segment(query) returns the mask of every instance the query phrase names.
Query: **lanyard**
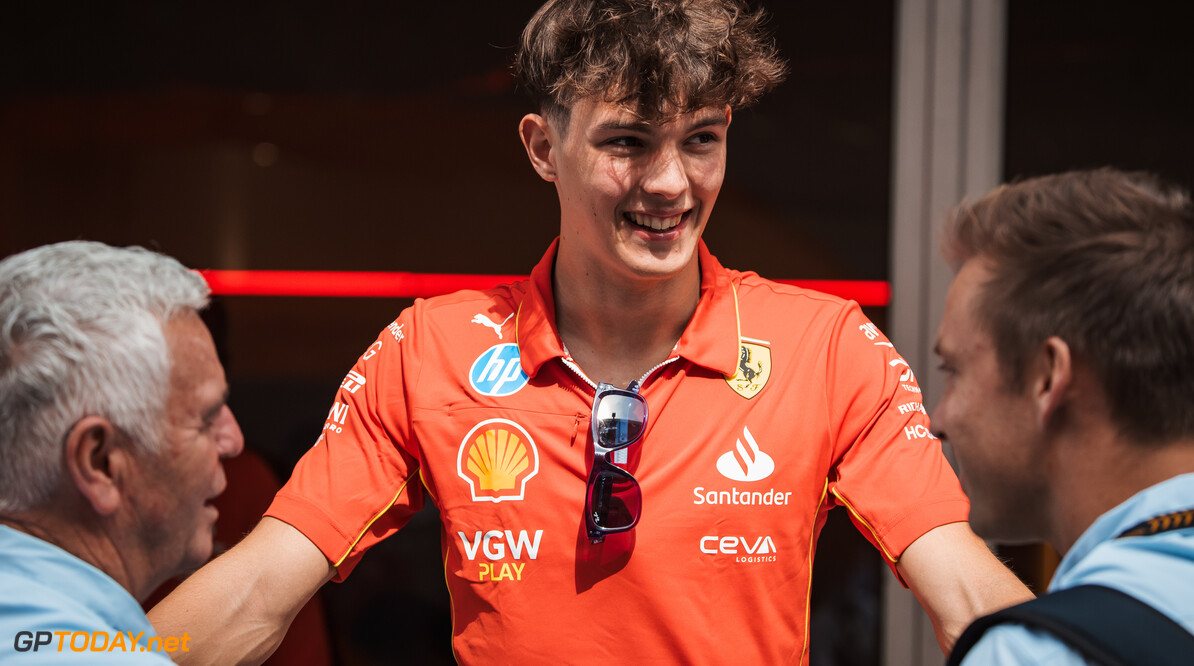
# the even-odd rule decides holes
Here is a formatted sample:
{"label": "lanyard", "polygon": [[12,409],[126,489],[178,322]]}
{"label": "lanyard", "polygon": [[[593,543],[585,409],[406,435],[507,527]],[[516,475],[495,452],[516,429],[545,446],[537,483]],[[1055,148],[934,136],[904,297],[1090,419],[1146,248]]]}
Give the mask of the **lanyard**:
{"label": "lanyard", "polygon": [[1176,511],[1158,516],[1145,521],[1123,532],[1117,538],[1141,536],[1148,536],[1163,532],[1181,529],[1194,526],[1194,508],[1181,511]]}

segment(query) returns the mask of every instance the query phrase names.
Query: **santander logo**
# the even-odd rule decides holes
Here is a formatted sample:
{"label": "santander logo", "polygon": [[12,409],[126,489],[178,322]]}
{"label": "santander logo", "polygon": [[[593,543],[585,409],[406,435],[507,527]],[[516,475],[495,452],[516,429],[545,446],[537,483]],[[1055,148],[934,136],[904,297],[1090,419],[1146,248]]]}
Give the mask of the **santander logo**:
{"label": "santander logo", "polygon": [[[766,453],[762,452],[748,428],[744,426],[742,439],[736,441],[735,450],[724,453],[717,461],[717,470],[724,476],[734,481],[747,482],[759,481],[768,477],[774,472],[775,466],[773,458]],[[744,438],[747,446],[742,445]]]}

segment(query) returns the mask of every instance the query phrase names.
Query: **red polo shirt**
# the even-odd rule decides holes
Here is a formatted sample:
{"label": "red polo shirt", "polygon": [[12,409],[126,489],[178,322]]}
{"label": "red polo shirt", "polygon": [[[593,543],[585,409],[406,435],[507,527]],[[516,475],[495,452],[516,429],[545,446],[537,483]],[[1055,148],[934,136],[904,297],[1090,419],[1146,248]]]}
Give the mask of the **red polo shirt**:
{"label": "red polo shirt", "polygon": [[642,517],[636,529],[591,546],[582,513],[592,448],[588,430],[595,387],[566,355],[555,327],[551,285],[554,243],[528,280],[484,292],[468,291],[417,302],[382,332],[345,378],[320,437],[267,512],[301,530],[336,564],[341,581],[369,547],[401,528],[429,493],[441,511],[444,562],[454,615],[453,649],[461,663],[806,663],[810,572],[818,533],[831,507],[845,505],[859,528],[892,565],[908,545],[933,527],[967,519],[968,503],[933,437],[912,370],[854,303],[723,268],[701,244],[701,301],[669,360],[648,375],[640,392],[648,402],[649,425],[624,464],[642,487]]}

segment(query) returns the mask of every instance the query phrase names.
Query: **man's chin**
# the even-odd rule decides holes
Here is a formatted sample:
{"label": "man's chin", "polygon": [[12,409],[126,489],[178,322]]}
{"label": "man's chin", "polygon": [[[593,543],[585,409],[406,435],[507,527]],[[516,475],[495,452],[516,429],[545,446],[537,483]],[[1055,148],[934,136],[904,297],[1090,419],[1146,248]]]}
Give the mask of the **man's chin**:
{"label": "man's chin", "polygon": [[207,533],[198,536],[187,551],[179,565],[179,574],[184,575],[189,575],[207,563],[213,556],[215,550],[213,534]]}

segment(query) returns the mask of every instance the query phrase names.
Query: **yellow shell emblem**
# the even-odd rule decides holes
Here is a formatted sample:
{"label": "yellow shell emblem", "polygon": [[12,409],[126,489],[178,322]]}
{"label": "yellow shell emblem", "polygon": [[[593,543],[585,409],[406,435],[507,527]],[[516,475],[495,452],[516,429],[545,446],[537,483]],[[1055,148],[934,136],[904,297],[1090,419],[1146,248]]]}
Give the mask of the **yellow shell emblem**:
{"label": "yellow shell emblem", "polygon": [[506,419],[492,419],[476,425],[461,443],[458,460],[458,475],[469,483],[474,501],[522,500],[526,482],[538,472],[538,457],[533,441],[522,427]]}
{"label": "yellow shell emblem", "polygon": [[526,447],[518,436],[505,429],[491,429],[485,431],[475,439],[468,452],[468,470],[478,478],[482,490],[502,491],[514,488],[517,475],[526,470],[529,465]]}
{"label": "yellow shell emblem", "polygon": [[729,387],[746,399],[750,399],[759,393],[765,385],[769,377],[772,363],[770,348],[761,344],[740,341],[739,365],[734,375],[725,377]]}

